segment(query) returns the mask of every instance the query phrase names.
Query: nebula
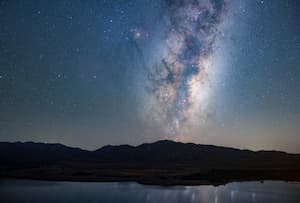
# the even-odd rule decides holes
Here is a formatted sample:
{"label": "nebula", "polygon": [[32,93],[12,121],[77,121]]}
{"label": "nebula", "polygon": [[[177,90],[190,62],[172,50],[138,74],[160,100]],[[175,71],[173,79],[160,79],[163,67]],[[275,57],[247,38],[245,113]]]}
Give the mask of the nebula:
{"label": "nebula", "polygon": [[189,120],[193,111],[197,111],[205,105],[201,101],[201,95],[205,95],[207,86],[203,84],[207,82],[207,75],[209,71],[212,55],[214,51],[214,44],[219,34],[221,33],[219,27],[226,13],[226,1],[222,0],[165,0],[163,3],[164,17],[167,27],[167,31],[163,50],[159,64],[148,68],[148,79],[150,82],[150,91],[155,97],[157,101],[161,119],[165,119],[169,133],[173,135],[182,134],[183,125]]}

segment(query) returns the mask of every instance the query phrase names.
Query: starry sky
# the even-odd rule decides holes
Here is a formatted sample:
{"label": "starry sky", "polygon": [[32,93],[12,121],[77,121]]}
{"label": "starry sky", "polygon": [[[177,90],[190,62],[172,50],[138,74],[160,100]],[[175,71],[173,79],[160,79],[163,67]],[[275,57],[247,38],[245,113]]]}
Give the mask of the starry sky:
{"label": "starry sky", "polygon": [[164,139],[260,150],[282,150],[296,153],[300,152],[300,2],[292,0],[116,0],[71,0],[40,0],[0,0],[0,141],[29,141],[59,143],[89,149],[95,149],[107,144],[137,144]]}

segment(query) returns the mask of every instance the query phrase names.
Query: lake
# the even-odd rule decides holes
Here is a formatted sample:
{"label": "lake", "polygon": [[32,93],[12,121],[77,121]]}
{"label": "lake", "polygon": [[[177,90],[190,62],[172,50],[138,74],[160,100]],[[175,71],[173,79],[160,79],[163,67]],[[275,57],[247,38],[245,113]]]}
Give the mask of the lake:
{"label": "lake", "polygon": [[231,183],[220,186],[174,186],[170,187],[141,185],[136,183],[106,183],[84,182],[61,182],[43,181],[21,180],[0,180],[0,203],[36,203],[34,202],[42,203],[65,203],[69,202],[76,203],[82,202],[95,203],[140,203],[144,202],[159,203],[188,203],[193,202],[202,203],[227,203],[231,202],[252,203],[300,203],[300,183],[291,183],[276,181],[254,182],[249,182]]}

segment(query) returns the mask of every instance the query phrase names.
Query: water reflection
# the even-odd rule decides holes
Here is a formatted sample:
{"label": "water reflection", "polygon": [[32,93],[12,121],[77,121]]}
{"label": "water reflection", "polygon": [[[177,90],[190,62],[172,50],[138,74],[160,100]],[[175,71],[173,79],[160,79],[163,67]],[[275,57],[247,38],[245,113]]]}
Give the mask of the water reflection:
{"label": "water reflection", "polygon": [[18,202],[43,202],[47,203],[52,202],[59,202],[63,203],[67,202],[112,203],[122,202],[123,203],[139,203],[143,202],[154,203],[164,203],[168,202],[177,203],[188,203],[192,202],[205,203],[227,203],[231,202],[254,203],[270,203],[283,202],[298,203],[300,199],[300,183],[291,183],[268,181],[263,183],[257,182],[232,183],[222,186],[215,187],[213,186],[176,186],[172,187],[152,186],[146,186],[134,183],[94,183],[72,182],[53,182],[41,181],[19,180],[0,180],[0,203],[11,202],[11,203]]}

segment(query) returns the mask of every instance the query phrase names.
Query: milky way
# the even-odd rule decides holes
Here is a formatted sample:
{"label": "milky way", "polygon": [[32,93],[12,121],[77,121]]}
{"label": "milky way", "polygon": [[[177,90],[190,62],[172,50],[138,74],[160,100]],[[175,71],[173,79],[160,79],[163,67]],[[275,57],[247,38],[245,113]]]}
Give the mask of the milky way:
{"label": "milky way", "polygon": [[95,149],[106,144],[138,144],[164,139],[235,147],[259,150],[273,149],[299,153],[300,87],[300,1],[290,0],[103,0],[54,0],[50,1],[16,0],[0,0],[0,141],[23,141],[52,142],[91,149]]}
{"label": "milky way", "polygon": [[205,83],[207,78],[207,65],[214,50],[214,44],[219,33],[219,26],[225,14],[226,4],[225,0],[181,0],[171,1],[168,0],[164,2],[165,17],[168,30],[166,36],[166,41],[160,65],[154,67],[150,67],[148,78],[151,82],[150,84],[152,92],[158,101],[158,108],[161,113],[160,116],[165,119],[168,126],[169,134],[176,134],[181,133],[182,126],[189,118],[191,109],[202,104],[196,104],[202,101],[196,94],[201,95],[201,91],[206,91],[198,88]]}

